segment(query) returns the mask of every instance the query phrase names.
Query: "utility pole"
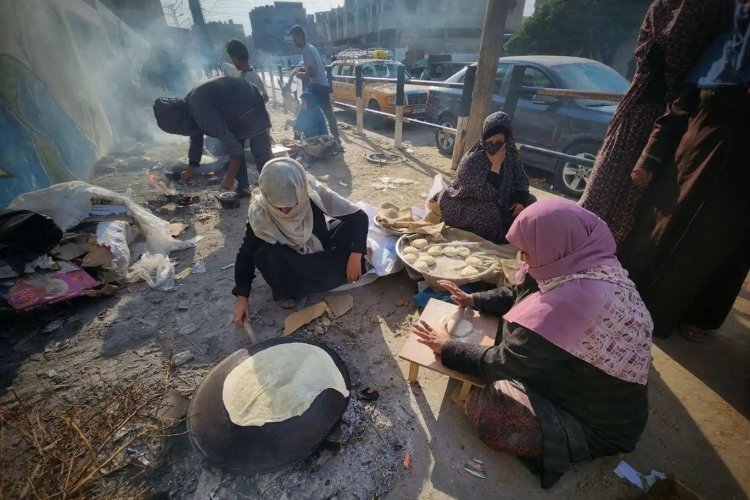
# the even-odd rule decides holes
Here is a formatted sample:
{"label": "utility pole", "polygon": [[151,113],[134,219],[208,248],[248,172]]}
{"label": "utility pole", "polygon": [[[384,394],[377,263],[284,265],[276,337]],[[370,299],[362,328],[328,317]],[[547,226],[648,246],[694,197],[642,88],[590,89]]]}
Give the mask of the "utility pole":
{"label": "utility pole", "polygon": [[486,14],[484,20],[476,78],[472,100],[472,105],[467,126],[465,147],[471,147],[480,137],[482,127],[484,120],[489,113],[495,86],[495,82],[498,63],[498,58],[501,56],[506,22],[509,12],[516,6],[517,0],[487,0]]}

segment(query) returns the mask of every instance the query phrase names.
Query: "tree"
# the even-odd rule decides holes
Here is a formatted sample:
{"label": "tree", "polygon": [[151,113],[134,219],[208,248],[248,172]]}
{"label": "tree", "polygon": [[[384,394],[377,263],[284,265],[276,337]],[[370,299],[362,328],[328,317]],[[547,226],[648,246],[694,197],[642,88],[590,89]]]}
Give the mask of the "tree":
{"label": "tree", "polygon": [[554,55],[570,55],[591,58],[610,65],[618,49],[622,43],[630,40],[639,28],[651,0],[550,0],[536,9],[534,13],[510,39],[505,45],[505,54],[510,55],[541,54]]}

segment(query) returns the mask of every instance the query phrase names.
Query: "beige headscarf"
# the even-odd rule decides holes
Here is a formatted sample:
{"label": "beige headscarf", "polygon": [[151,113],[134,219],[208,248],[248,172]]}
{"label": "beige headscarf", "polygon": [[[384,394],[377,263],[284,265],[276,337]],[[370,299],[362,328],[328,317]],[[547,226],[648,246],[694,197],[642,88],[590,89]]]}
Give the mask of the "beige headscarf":
{"label": "beige headscarf", "polygon": [[[322,185],[311,175],[307,173],[298,161],[288,158],[277,158],[266,163],[259,177],[259,191],[248,209],[248,222],[256,236],[271,244],[279,243],[290,247],[301,254],[316,253],[324,250],[322,244],[313,233],[313,213],[309,200],[313,202],[329,217],[338,217],[354,213],[361,209],[348,200]],[[293,207],[289,213],[285,214],[279,208]]]}

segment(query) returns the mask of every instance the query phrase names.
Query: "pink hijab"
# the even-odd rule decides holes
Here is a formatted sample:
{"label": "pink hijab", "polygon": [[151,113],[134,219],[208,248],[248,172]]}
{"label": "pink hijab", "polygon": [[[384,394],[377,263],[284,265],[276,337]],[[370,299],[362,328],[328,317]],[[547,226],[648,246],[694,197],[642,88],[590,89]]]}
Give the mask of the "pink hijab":
{"label": "pink hijab", "polygon": [[540,291],[531,295],[510,310],[504,317],[506,321],[521,325],[537,333],[565,351],[615,377],[630,382],[645,384],[648,376],[653,325],[650,315],[631,281],[615,256],[616,244],[606,224],[594,214],[569,201],[557,199],[539,201],[525,209],[517,218],[507,234],[508,241],[524,253],[526,261],[520,272],[526,271],[538,282]]}

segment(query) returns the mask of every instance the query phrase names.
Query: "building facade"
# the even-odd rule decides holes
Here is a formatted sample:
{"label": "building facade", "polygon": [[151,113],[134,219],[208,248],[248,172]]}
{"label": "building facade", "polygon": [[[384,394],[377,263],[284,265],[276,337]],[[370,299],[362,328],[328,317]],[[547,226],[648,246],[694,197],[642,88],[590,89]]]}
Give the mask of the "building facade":
{"label": "building facade", "polygon": [[293,2],[277,1],[272,5],[262,6],[254,8],[249,14],[255,48],[271,54],[282,55],[292,54],[297,52],[292,46],[291,39],[288,34],[289,29],[296,25],[307,26],[308,17],[302,2]]}
{"label": "building facade", "polygon": [[[316,39],[321,50],[330,55],[346,48],[384,47],[393,51],[400,60],[408,54],[452,54],[455,58],[475,58],[478,52],[486,5],[483,1],[462,2],[458,9],[456,2],[448,0],[346,0],[344,6],[329,11],[314,13],[314,25],[308,20],[309,31]],[[525,0],[518,0],[516,7],[509,13],[505,32],[512,33],[522,25]]]}

